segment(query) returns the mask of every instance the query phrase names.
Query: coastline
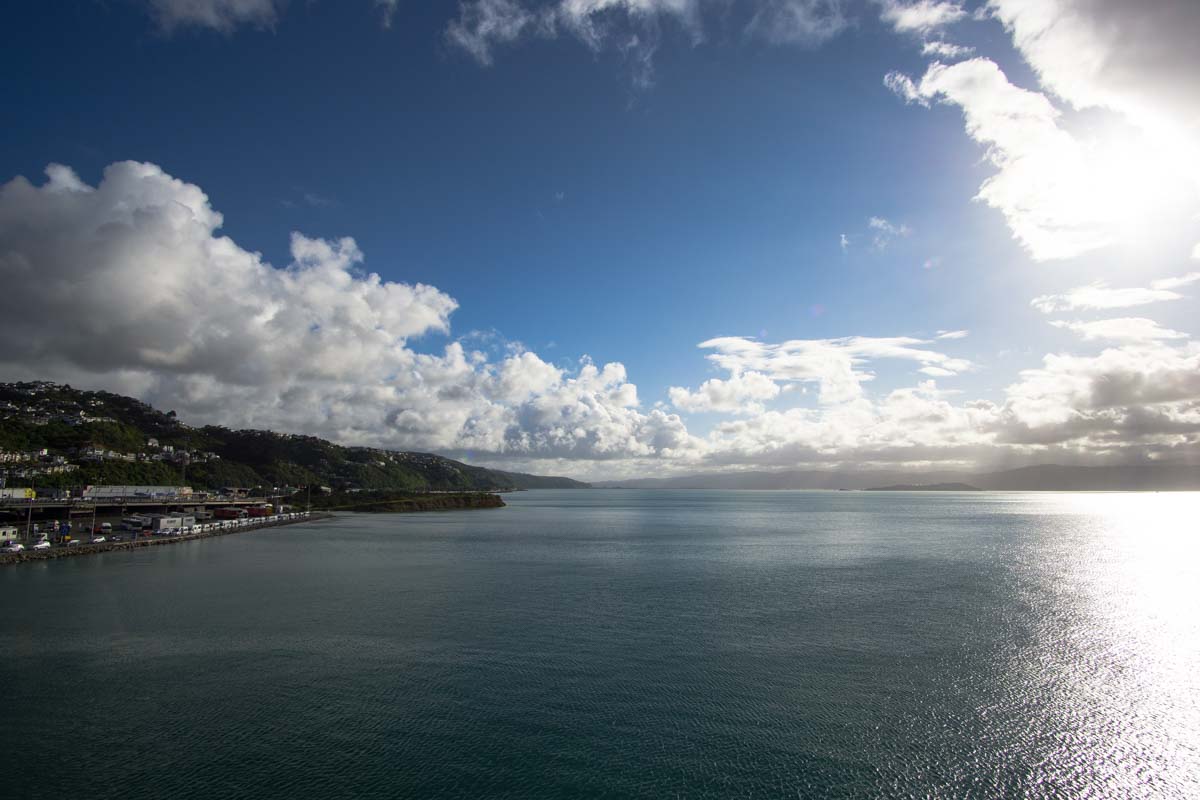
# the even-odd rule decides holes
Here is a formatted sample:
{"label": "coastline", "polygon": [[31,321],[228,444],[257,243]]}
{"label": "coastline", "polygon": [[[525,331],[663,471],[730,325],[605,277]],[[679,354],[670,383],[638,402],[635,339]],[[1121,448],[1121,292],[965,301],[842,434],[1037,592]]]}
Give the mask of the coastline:
{"label": "coastline", "polygon": [[332,515],[325,513],[314,513],[302,518],[264,522],[242,527],[168,536],[144,536],[132,541],[108,542],[96,544],[84,544],[74,547],[54,547],[48,550],[37,550],[27,549],[18,553],[0,553],[0,565],[13,564],[126,550],[138,548],[176,544],[182,542],[224,536],[329,519]]}

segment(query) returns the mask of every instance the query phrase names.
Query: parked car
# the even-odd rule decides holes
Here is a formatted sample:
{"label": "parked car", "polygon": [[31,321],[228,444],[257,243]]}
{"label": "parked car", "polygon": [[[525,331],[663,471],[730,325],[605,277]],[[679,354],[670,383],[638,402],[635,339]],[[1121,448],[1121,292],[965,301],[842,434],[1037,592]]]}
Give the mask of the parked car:
{"label": "parked car", "polygon": [[34,550],[48,550],[52,547],[51,543],[47,540],[44,539],[39,541],[31,547]]}
{"label": "parked car", "polygon": [[98,535],[91,538],[90,543],[93,544],[103,543],[107,541],[106,537],[102,535]]}
{"label": "parked car", "polygon": [[0,552],[11,553],[17,553],[25,550],[25,546],[21,543],[12,541],[6,543],[3,547],[0,547]]}

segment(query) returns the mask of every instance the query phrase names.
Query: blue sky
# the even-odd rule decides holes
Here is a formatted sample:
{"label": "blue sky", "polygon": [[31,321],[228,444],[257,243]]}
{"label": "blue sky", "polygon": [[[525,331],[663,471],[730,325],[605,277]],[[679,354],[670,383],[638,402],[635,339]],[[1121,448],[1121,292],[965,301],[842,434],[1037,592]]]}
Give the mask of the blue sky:
{"label": "blue sky", "polygon": [[[1194,152],[1182,144],[1167,167],[1139,159],[1195,132],[1197,106],[1182,31],[1197,30],[1188,3],[1152,2],[1138,14],[1113,3],[934,2],[623,0],[399,4],[385,26],[385,3],[251,0],[80,2],[23,5],[1,13],[20,38],[0,55],[7,108],[0,180],[28,178],[33,195],[8,186],[1,233],[10,281],[34,281],[19,262],[81,290],[90,280],[125,281],[133,318],[166,303],[145,325],[100,325],[34,340],[35,357],[1,365],[5,378],[55,377],[130,391],[194,419],[311,432],[354,443],[430,449],[506,465],[588,476],[733,467],[1195,458],[1200,413],[1190,388],[1096,404],[1085,384],[1189,382],[1196,308],[1185,280],[1154,303],[1042,312],[1030,301],[1091,284],[1152,290],[1150,281],[1190,276],[1198,233]],[[66,263],[64,252],[97,253],[98,220],[129,211],[121,192],[91,192],[93,208],[41,209],[48,163],[68,166],[80,187],[100,187],[107,167],[137,161],[203,192],[224,223],[166,257],[179,278],[165,279],[144,246],[162,239],[135,214],[111,263]],[[367,317],[324,315],[322,302],[279,285],[270,329],[234,332],[204,309],[246,302],[195,281],[270,286],[298,268],[291,233],[316,242],[352,237],[361,258],[327,261],[332,288],[371,294],[361,279],[436,287],[439,299],[405,317],[384,294],[366,297]],[[306,371],[244,343],[286,335],[285,315],[307,320],[308,348],[350,368]],[[787,341],[838,341],[913,339],[901,355],[837,344],[791,348],[784,358],[761,351]],[[229,277],[208,233],[263,258]],[[1061,42],[1085,41],[1115,73],[1072,68]],[[159,319],[186,312],[190,340],[160,351]],[[623,366],[624,376],[583,389],[582,357]],[[63,301],[34,287],[15,314],[60,313]],[[140,301],[136,263],[177,292]],[[1149,225],[1139,218],[1138,192],[1157,197],[1159,176],[1169,183]],[[1069,324],[1137,318],[1111,338]],[[75,252],[31,234],[57,226],[80,239]],[[888,411],[886,397],[912,389],[928,407]],[[471,367],[466,373],[447,362],[446,345],[459,342]],[[1138,177],[1086,167],[1099,152],[1102,164],[1131,163]],[[1079,152],[1083,167],[1035,184]],[[1130,366],[1158,359],[1165,373],[1129,375]],[[973,199],[997,174],[1004,178],[994,200]],[[1079,218],[1077,198],[1113,195]],[[700,399],[701,384],[712,379],[725,404]],[[855,388],[844,397],[826,389],[848,373]],[[1144,35],[1104,39],[1105,23]],[[761,377],[758,394],[735,382],[749,372]],[[87,353],[102,339],[110,343],[103,365]],[[932,425],[917,435],[907,414]],[[517,381],[518,365],[542,376]],[[1142,411],[1165,421],[1145,429]],[[240,402],[219,403],[214,386]]]}

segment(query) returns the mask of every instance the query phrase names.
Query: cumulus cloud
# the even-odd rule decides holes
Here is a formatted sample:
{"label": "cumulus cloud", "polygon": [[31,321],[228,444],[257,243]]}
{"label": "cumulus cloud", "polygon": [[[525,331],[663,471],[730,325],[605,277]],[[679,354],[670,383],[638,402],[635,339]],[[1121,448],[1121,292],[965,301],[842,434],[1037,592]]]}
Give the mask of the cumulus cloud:
{"label": "cumulus cloud", "polygon": [[[0,299],[0,334],[21,345],[0,355],[0,376],[16,379],[34,375],[125,392],[178,411],[185,421],[309,433],[352,444],[473,454],[478,459],[585,474],[610,463],[618,473],[671,462],[696,468],[726,464],[915,463],[971,462],[1007,451],[1028,454],[1071,452],[1081,456],[1192,452],[1200,432],[1200,348],[1184,335],[1139,318],[1057,323],[1087,339],[1115,342],[1098,356],[1051,355],[1007,389],[1004,402],[964,402],[932,381],[973,369],[971,362],[938,349],[966,336],[965,330],[941,330],[935,338],[853,337],[766,342],[743,337],[720,337],[701,343],[710,362],[725,373],[692,389],[672,386],[668,396],[677,411],[729,414],[701,438],[667,407],[646,408],[621,363],[554,365],[516,344],[494,356],[469,346],[472,337],[418,348],[417,341],[447,334],[457,302],[436,287],[390,281],[364,270],[366,258],[353,239],[319,239],[292,234],[288,264],[278,267],[219,233],[223,220],[200,188],[170,176],[154,164],[123,162],[110,165],[94,187],[65,166],[51,166],[40,186],[18,177],[0,187],[0,273],[8,289]],[[865,390],[883,361],[906,363],[924,377],[915,385],[874,396]],[[1187,275],[1151,283],[1176,287],[1200,278]]]}
{"label": "cumulus cloud", "polygon": [[1074,332],[1086,340],[1100,340],[1138,342],[1187,338],[1186,334],[1162,327],[1156,322],[1147,318],[1126,317],[1087,321],[1051,321],[1051,325]]}
{"label": "cumulus cloud", "polygon": [[[843,392],[818,406],[770,410],[717,424],[707,438],[702,460],[705,464],[810,465],[855,463],[928,465],[955,463],[975,466],[1005,456],[1028,460],[1111,461],[1151,458],[1194,458],[1200,447],[1200,345],[1183,336],[1147,325],[1115,322],[1102,331],[1100,326],[1079,330],[1120,336],[1120,343],[1092,356],[1048,354],[1039,368],[1026,370],[1006,389],[1003,402],[961,401],[929,380],[873,398],[861,392]],[[1132,338],[1138,329],[1152,338]]]}
{"label": "cumulus cloud", "polygon": [[[1108,348],[1096,356],[1048,355],[1040,368],[1022,371],[1019,381],[1006,389],[1008,418],[1001,438],[1006,441],[1044,443],[1067,441],[1090,442],[1093,449],[1106,447],[1121,449],[1147,443],[1178,448],[1197,445],[1200,426],[1195,426],[1190,434],[1169,428],[1189,419],[1195,423],[1200,405],[1200,345],[1190,339],[1176,345],[1158,341],[1146,341]],[[1144,427],[1147,419],[1155,419],[1157,427]]]}
{"label": "cumulus cloud", "polygon": [[771,464],[896,463],[922,464],[987,457],[1001,411],[991,403],[956,404],[929,379],[913,387],[894,390],[875,402],[863,396],[825,408],[794,408],[764,413],[718,424],[708,438],[709,450],[706,458],[709,463],[767,465]]}
{"label": "cumulus cloud", "polygon": [[[960,400],[930,379],[872,398],[862,385],[873,377],[865,367],[877,358],[898,358],[920,363],[919,372],[938,378],[970,367],[969,362],[930,350],[922,340],[853,338],[786,342],[776,345],[735,337],[712,340],[701,345],[716,351],[708,358],[737,377],[751,370],[779,384],[815,382],[821,391],[818,404],[744,414],[744,405],[730,399],[721,405],[740,418],[717,423],[697,453],[701,464],[810,465],[855,463],[928,465],[985,463],[1003,455],[1032,460],[1124,460],[1151,457],[1194,457],[1200,445],[1200,346],[1183,334],[1137,318],[1061,324],[1089,340],[1109,340],[1117,343],[1095,356],[1048,354],[1039,368],[1026,370],[1007,388],[1002,402]],[[703,403],[704,388],[693,393],[675,390],[678,398]],[[710,389],[733,394],[723,381]]]}
{"label": "cumulus cloud", "polygon": [[1074,288],[1064,293],[1038,296],[1031,301],[1031,306],[1044,313],[1083,310],[1101,310],[1139,306],[1159,302],[1183,299],[1183,295],[1172,290],[1200,280],[1200,273],[1189,273],[1185,275],[1152,281],[1148,287],[1131,287],[1113,288],[1103,281],[1098,281],[1091,284]]}
{"label": "cumulus cloud", "polygon": [[540,458],[670,457],[699,446],[677,415],[640,409],[637,391],[619,363],[596,365],[585,359],[574,371],[548,364],[531,352],[517,351],[496,362],[454,340],[437,353],[417,352],[411,340],[448,331],[455,300],[433,286],[388,281],[361,269],[365,258],[353,239],[325,240],[292,234],[290,263],[279,269],[217,232],[224,221],[200,188],[170,176],[154,164],[123,162],[108,166],[98,186],[90,186],[65,166],[51,166],[41,186],[19,177],[0,187],[0,272],[9,288],[0,299],[0,333],[23,344],[0,355],[0,372],[13,379],[33,374],[124,391],[178,411],[185,420],[311,433],[347,443]]}
{"label": "cumulus cloud", "polygon": [[743,373],[736,373],[726,380],[712,379],[704,382],[695,393],[680,387],[673,387],[668,391],[672,404],[681,410],[696,412],[718,412],[744,414],[758,414],[764,410],[763,402],[771,400],[779,396],[781,392],[780,386],[767,375],[754,371]]}
{"label": "cumulus cloud", "polygon": [[956,0],[879,0],[881,7],[881,18],[898,32],[907,33],[926,33],[965,19],[968,14]]}

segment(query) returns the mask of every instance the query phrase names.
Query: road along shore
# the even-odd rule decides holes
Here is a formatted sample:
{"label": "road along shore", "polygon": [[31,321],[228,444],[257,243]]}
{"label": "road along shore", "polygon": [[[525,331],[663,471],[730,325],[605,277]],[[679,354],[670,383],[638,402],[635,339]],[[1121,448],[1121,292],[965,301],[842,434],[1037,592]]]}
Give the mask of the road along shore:
{"label": "road along shore", "polygon": [[0,564],[12,564],[125,550],[144,547],[167,545],[196,540],[317,521],[331,518],[331,514],[315,512],[306,515],[302,514],[294,518],[280,519],[264,518],[260,521],[254,520],[247,524],[236,527],[175,535],[140,535],[134,540],[94,544],[84,543],[74,546],[55,546],[46,550],[34,550],[29,548],[17,553],[0,553]]}

